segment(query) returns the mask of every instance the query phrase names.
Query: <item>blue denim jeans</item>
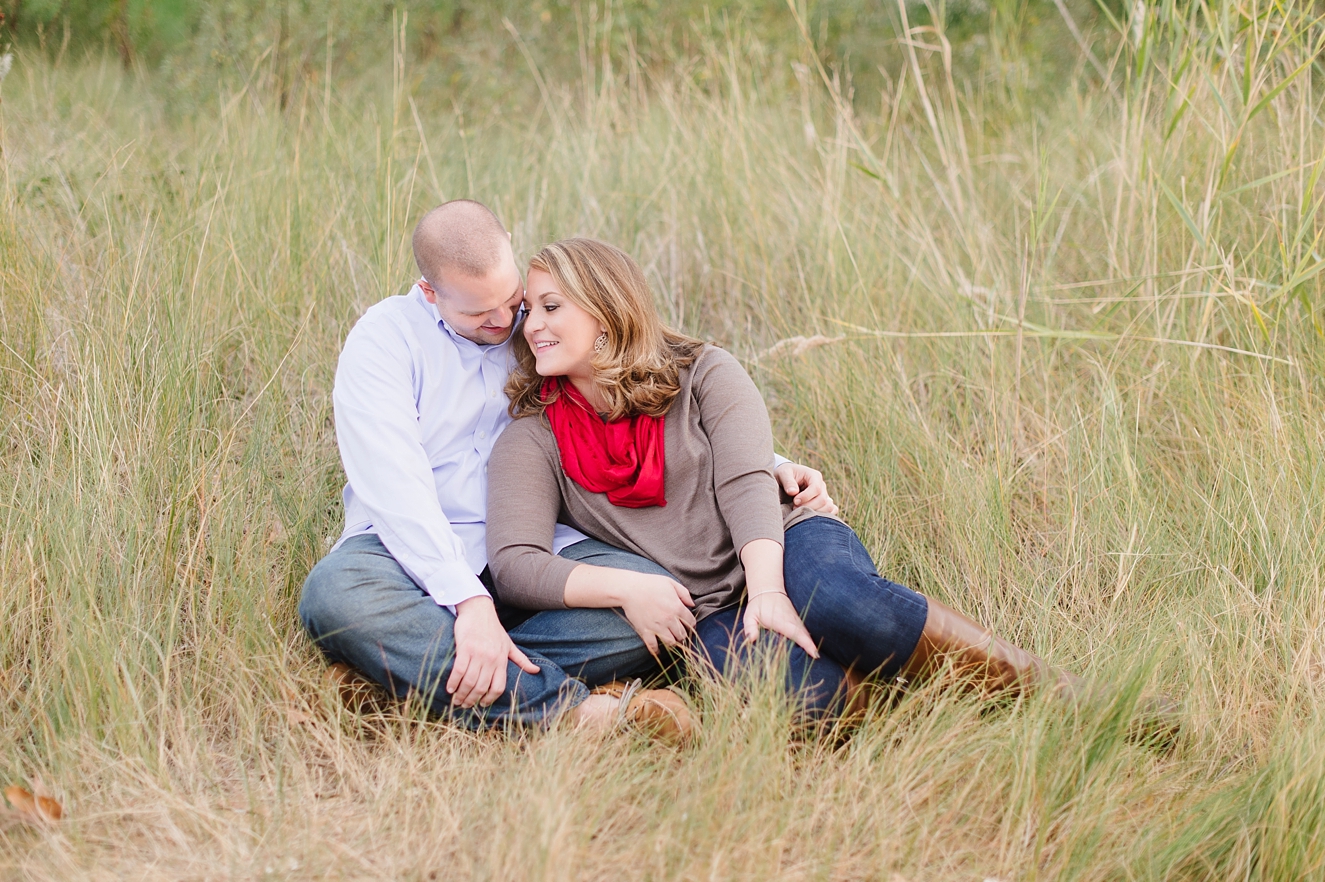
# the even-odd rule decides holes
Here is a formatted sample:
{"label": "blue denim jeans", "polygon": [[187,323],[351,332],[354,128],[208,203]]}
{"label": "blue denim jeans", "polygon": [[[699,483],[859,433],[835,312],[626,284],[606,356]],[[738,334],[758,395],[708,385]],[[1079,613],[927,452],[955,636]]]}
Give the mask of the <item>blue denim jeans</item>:
{"label": "blue denim jeans", "polygon": [[[788,657],[787,687],[806,716],[821,719],[839,714],[845,691],[845,670],[884,677],[894,676],[916,648],[929,608],[924,596],[879,576],[870,555],[851,528],[833,518],[815,517],[798,523],[785,533],[784,574],[787,592],[821,654],[817,661],[786,639],[764,632],[760,643],[784,647]],[[702,651],[720,673],[731,676],[751,660],[752,648],[744,642],[742,627],[743,605],[716,612],[699,623],[696,636]]]}
{"label": "blue denim jeans", "polygon": [[[422,697],[432,712],[473,729],[507,724],[538,725],[585,700],[590,688],[621,678],[653,675],[659,669],[638,635],[618,611],[609,609],[568,609],[527,613],[497,606],[512,639],[541,670],[530,675],[508,661],[506,691],[490,708],[452,708],[445,686],[454,661],[454,614],[434,601],[402,569],[375,534],[352,537],[316,565],[305,580],[298,613],[311,636],[329,660],[347,663],[399,696],[413,693]],[[568,547],[563,556],[602,566],[663,572],[656,564],[592,539]]]}

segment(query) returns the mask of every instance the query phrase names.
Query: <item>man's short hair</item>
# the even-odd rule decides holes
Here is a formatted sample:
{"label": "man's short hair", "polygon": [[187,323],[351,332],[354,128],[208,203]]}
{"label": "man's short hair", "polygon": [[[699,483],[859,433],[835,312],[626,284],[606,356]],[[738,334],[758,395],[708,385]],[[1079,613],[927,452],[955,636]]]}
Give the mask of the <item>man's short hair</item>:
{"label": "man's short hair", "polygon": [[450,272],[473,278],[483,277],[499,266],[509,239],[507,231],[492,211],[477,201],[461,199],[451,201],[429,211],[416,225],[412,239],[413,252],[419,269],[424,278],[435,287]]}

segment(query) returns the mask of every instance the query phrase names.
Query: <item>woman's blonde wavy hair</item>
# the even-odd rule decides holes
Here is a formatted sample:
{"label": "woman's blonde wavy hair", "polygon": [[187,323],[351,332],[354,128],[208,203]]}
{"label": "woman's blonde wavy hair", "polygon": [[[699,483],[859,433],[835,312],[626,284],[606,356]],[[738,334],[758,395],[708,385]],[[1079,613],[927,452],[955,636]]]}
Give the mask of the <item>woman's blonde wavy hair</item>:
{"label": "woman's blonde wavy hair", "polygon": [[[608,420],[641,414],[662,417],[680,391],[679,370],[694,361],[704,343],[662,325],[642,270],[626,253],[609,244],[589,238],[570,238],[546,246],[530,261],[530,270],[541,270],[551,275],[564,295],[606,327],[606,344],[592,358],[595,382],[609,403]],[[517,364],[506,385],[512,417],[540,415],[555,398],[555,392],[545,401],[541,393],[543,379],[535,371],[535,358],[521,332],[512,341]]]}

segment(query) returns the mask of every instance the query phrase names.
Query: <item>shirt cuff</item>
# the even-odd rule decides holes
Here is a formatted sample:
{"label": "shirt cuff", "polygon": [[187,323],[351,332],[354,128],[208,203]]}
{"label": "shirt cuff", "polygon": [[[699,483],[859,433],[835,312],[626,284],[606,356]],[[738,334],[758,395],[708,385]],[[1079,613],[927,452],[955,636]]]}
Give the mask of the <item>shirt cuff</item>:
{"label": "shirt cuff", "polygon": [[439,605],[454,608],[455,605],[475,596],[491,596],[478,577],[470,571],[466,561],[442,563],[425,581],[423,588]]}
{"label": "shirt cuff", "polygon": [[773,469],[775,470],[784,464],[791,462],[792,461],[775,452],[774,454]]}

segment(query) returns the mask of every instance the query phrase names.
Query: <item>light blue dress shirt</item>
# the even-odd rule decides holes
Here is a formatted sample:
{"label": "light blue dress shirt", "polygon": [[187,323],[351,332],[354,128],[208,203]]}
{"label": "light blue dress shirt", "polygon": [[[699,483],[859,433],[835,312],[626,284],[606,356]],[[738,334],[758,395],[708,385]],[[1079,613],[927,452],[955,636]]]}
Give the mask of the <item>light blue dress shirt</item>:
{"label": "light blue dress shirt", "polygon": [[[346,527],[336,547],[351,536],[374,532],[407,574],[441,605],[452,607],[467,598],[488,594],[477,576],[487,565],[485,530],[488,462],[495,440],[510,420],[504,387],[513,364],[510,342],[481,346],[454,333],[416,285],[405,295],[390,297],[367,310],[348,335],[336,372],[333,399],[337,440],[348,482],[343,493]],[[554,540],[554,552],[586,537],[574,529],[558,524]]]}

